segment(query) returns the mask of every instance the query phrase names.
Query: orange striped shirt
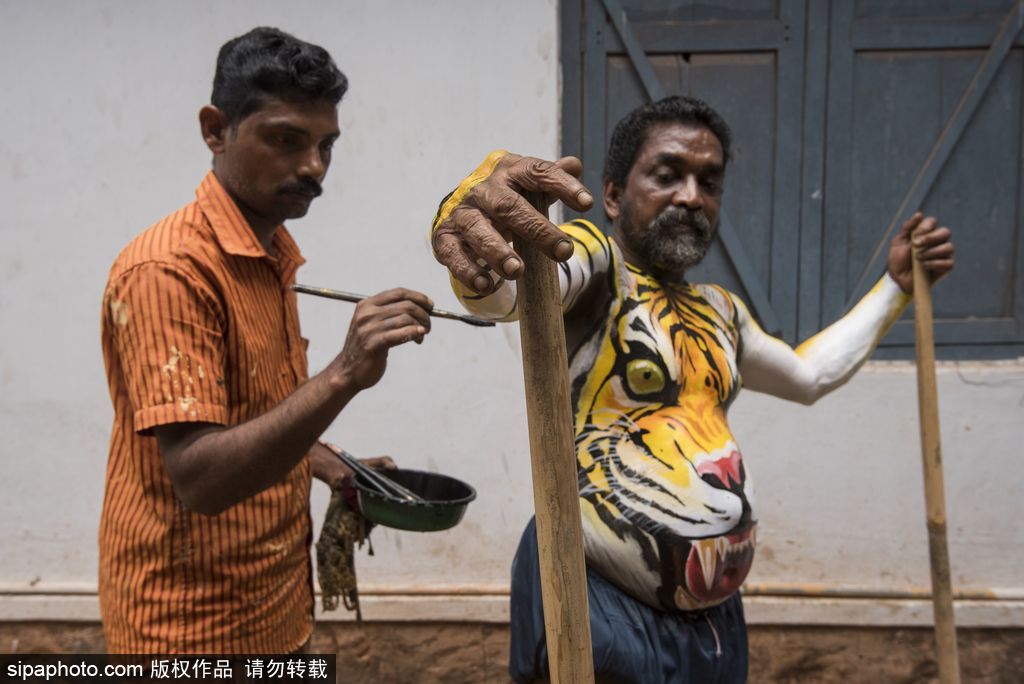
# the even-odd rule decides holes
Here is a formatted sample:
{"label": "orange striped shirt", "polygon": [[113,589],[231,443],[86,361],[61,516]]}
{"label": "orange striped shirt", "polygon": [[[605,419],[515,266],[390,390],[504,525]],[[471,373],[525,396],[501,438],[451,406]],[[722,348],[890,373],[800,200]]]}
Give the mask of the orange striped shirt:
{"label": "orange striped shirt", "polygon": [[295,651],[312,632],[313,596],[309,547],[311,536],[309,509],[311,472],[308,455],[281,482],[213,517],[187,510],[175,494],[152,428],[161,425],[194,421],[234,426],[266,413],[307,379],[306,342],[300,335],[295,293],[289,289],[304,258],[283,226],[274,235],[275,256],[268,255],[212,171],[196,190],[197,200],[143,232],[124,249],[112,267],[103,301],[102,345],[114,415],[100,528],[99,594],[108,651],[112,653],[266,653]]}

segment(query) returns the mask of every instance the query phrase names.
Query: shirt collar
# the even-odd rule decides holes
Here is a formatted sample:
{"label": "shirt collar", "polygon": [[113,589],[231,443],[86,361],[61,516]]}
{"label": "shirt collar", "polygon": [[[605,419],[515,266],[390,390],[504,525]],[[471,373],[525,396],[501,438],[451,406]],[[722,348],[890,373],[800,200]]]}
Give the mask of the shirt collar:
{"label": "shirt collar", "polygon": [[[196,190],[196,195],[199,206],[211,224],[215,236],[222,249],[226,252],[233,255],[257,258],[271,258],[260,242],[237,206],[211,170],[205,177]],[[273,242],[277,255],[287,270],[292,271],[306,262],[294,240],[282,224],[274,233]]]}

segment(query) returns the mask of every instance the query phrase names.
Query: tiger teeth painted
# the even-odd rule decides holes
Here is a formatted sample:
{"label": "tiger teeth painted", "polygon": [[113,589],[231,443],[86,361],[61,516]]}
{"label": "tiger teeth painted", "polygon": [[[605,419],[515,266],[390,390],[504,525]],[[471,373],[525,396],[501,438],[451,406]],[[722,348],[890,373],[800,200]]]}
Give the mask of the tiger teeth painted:
{"label": "tiger teeth painted", "polygon": [[698,557],[702,568],[705,586],[712,586],[714,583],[714,579],[716,564],[719,555],[724,555],[724,550],[721,546],[722,538],[717,538],[712,540],[697,542],[698,548]]}

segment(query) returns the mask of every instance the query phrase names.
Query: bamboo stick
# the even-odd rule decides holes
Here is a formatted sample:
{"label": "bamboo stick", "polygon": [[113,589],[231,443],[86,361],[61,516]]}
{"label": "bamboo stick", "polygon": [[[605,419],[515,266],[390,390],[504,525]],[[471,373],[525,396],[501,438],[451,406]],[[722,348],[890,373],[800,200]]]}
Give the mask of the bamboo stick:
{"label": "bamboo stick", "polygon": [[919,416],[923,464],[935,631],[940,684],[959,684],[960,678],[957,641],[953,605],[947,534],[935,364],[932,305],[929,279],[914,250],[912,261],[914,290]]}
{"label": "bamboo stick", "polygon": [[[524,271],[518,282],[518,300],[536,518],[537,537],[550,676],[552,684],[580,684],[594,681],[580,506],[568,379],[568,364],[556,263],[530,245],[516,241],[515,247],[524,262]],[[546,216],[547,204],[543,197],[531,197],[531,203]]]}

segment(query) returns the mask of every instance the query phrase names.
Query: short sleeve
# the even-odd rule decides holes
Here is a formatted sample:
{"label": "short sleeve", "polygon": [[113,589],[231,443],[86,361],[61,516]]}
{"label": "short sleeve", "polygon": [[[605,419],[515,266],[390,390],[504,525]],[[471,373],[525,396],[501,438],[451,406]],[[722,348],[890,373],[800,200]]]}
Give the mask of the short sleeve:
{"label": "short sleeve", "polygon": [[227,424],[228,417],[224,367],[226,359],[223,324],[217,301],[208,288],[196,279],[172,265],[156,262],[147,262],[133,268],[109,283],[105,296],[104,321],[119,361],[119,366],[133,410],[134,429],[138,432],[148,431],[155,426],[184,422],[201,422]]}

